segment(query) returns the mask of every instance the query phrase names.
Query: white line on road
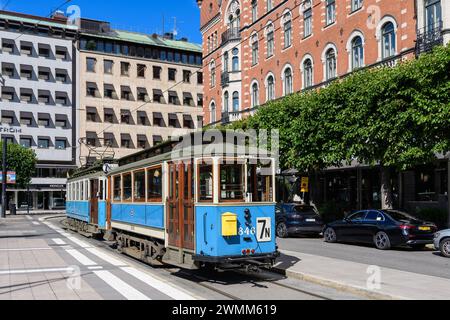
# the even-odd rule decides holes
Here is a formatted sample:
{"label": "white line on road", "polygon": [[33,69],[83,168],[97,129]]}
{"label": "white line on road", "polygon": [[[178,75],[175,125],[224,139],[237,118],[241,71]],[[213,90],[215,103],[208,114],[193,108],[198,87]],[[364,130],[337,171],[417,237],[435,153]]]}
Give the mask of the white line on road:
{"label": "white line on road", "polygon": [[101,270],[103,271],[94,271],[94,275],[95,274],[127,299],[130,300],[151,300],[151,299],[139,291],[129,285],[108,271]]}
{"label": "white line on road", "polygon": [[67,245],[67,243],[61,239],[57,238],[51,240],[53,241],[53,242],[58,245]]}
{"label": "white line on road", "polygon": [[104,268],[101,266],[91,266],[87,268],[90,270],[99,270]]}
{"label": "white line on road", "polygon": [[96,263],[80,252],[74,249],[69,249],[65,251],[69,254],[84,266],[94,266],[98,264]]}
{"label": "white line on road", "polygon": [[108,254],[103,252],[96,248],[86,248],[86,250],[95,255],[101,259],[113,265],[113,266],[117,266],[121,267],[126,266],[128,265],[126,263],[115,258]]}
{"label": "white line on road", "polygon": [[42,273],[61,272],[73,272],[75,268],[67,267],[65,268],[57,268],[37,269],[32,269],[14,270],[10,270],[0,271],[0,275],[22,274],[33,273]]}
{"label": "white line on road", "polygon": [[34,220],[33,219],[31,216],[27,215],[26,214],[26,219],[30,220]]}
{"label": "white line on road", "polygon": [[0,249],[0,252],[17,251],[40,251],[49,250],[53,250],[53,249],[49,247],[44,247],[46,248],[20,248],[4,249]]}
{"label": "white line on road", "polygon": [[36,221],[32,221],[32,224],[35,225],[40,225],[40,223]]}
{"label": "white line on road", "polygon": [[157,278],[153,276],[143,272],[131,267],[123,267],[122,270],[142,281],[148,285],[152,287],[166,295],[176,300],[197,300],[193,296],[172,285],[168,284]]}

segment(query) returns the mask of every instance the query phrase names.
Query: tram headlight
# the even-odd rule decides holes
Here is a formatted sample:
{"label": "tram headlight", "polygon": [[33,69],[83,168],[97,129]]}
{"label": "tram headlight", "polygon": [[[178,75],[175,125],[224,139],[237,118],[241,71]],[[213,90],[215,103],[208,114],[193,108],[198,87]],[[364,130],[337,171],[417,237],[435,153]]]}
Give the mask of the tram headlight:
{"label": "tram headlight", "polygon": [[249,209],[247,209],[249,208],[245,209],[244,213],[245,215],[245,219],[248,221],[252,220],[251,219],[251,213]]}

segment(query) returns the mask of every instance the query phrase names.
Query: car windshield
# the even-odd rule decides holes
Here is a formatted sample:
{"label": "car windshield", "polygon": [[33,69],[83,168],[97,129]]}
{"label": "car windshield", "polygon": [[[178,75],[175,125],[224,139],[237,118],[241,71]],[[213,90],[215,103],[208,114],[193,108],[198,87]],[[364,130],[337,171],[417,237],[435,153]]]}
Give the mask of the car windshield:
{"label": "car windshield", "polygon": [[418,219],[412,216],[407,213],[393,210],[385,210],[385,212],[395,220],[401,222],[413,222],[418,221]]}

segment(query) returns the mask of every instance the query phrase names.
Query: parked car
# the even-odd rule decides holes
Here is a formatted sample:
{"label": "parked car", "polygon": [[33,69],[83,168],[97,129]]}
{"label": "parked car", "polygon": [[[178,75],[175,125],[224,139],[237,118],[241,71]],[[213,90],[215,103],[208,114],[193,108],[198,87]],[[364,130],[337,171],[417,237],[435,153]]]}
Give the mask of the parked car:
{"label": "parked car", "polygon": [[279,204],[276,208],[276,235],[281,238],[286,238],[292,235],[319,235],[323,230],[323,223],[321,218],[314,207],[308,205],[294,204]]}
{"label": "parked car", "polygon": [[379,250],[387,250],[395,246],[408,246],[417,249],[423,248],[428,244],[432,244],[434,235],[437,230],[436,225],[432,223],[423,221],[405,212],[394,210],[363,210],[352,214],[346,218],[326,225],[324,231],[324,240],[331,243],[338,242],[346,242],[374,244]]}
{"label": "parked car", "polygon": [[54,198],[51,207],[50,205],[50,210],[62,210],[66,209],[66,204],[65,199],[61,198]]}
{"label": "parked car", "polygon": [[436,250],[440,250],[443,256],[449,258],[450,258],[450,229],[446,230],[440,231],[435,234],[434,243]]}

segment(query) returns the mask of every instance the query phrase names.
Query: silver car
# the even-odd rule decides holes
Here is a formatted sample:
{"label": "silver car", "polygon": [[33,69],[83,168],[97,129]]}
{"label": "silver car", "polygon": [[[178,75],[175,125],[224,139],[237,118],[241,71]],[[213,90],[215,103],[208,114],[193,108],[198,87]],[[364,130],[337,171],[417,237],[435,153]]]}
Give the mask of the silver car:
{"label": "silver car", "polygon": [[443,256],[450,258],[450,229],[446,229],[448,230],[443,230],[438,232],[435,234],[434,243],[436,250],[440,250]]}

